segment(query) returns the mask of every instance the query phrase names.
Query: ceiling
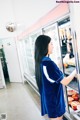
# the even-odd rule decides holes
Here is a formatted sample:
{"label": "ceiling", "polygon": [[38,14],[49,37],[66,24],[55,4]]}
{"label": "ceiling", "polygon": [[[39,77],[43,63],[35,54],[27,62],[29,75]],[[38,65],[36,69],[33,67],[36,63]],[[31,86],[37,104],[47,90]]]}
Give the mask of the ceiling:
{"label": "ceiling", "polygon": [[[57,5],[59,3],[56,3],[56,0],[0,0],[0,38],[9,37],[16,35],[20,33],[33,24],[40,18],[43,16]],[[6,25],[8,22],[12,22],[17,24],[17,30],[13,33],[8,32],[6,29]]]}

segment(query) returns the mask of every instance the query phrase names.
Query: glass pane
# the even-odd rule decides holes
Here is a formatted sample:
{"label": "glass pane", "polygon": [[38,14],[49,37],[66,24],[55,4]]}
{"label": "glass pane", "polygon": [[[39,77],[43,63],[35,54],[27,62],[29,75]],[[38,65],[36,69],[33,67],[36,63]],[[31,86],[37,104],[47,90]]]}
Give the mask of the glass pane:
{"label": "glass pane", "polygon": [[61,53],[59,39],[58,28],[57,23],[54,24],[48,27],[44,28],[43,32],[44,32],[45,35],[49,35],[51,37],[53,44],[53,49],[54,47],[52,55],[50,56],[51,58],[59,67],[60,68],[62,69],[62,66]]}
{"label": "glass pane", "polygon": [[[29,37],[24,40],[24,44],[25,44],[25,55],[27,56],[24,58],[26,61],[27,62],[27,67],[26,68],[27,70],[26,70],[26,73],[25,76],[26,76],[26,78],[29,78],[29,81],[37,88],[36,81],[35,81],[35,62],[34,62],[34,45],[35,45],[35,41],[36,39],[41,34],[41,31],[39,31],[33,34],[29,35]],[[28,72],[27,72],[28,71]],[[27,76],[26,75],[27,75]]]}

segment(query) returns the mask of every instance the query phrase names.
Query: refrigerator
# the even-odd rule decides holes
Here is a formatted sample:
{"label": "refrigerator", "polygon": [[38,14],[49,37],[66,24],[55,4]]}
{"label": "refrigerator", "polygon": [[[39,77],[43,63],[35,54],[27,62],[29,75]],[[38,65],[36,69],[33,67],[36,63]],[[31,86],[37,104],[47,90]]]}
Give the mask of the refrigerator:
{"label": "refrigerator", "polygon": [[63,86],[64,91],[64,95],[66,107],[66,111],[65,115],[68,119],[75,120],[80,120],[80,72],[79,61],[80,61],[78,53],[77,40],[76,32],[75,31],[72,33],[70,25],[70,21],[64,24],[60,25],[59,24],[58,22],[57,22],[48,26],[44,27],[43,30],[43,34],[48,35],[50,36],[53,42],[53,47],[54,47],[52,55],[50,56],[51,58],[58,66],[64,74],[65,77],[69,76],[72,72],[75,68],[76,70],[76,74],[72,81],[66,86]]}

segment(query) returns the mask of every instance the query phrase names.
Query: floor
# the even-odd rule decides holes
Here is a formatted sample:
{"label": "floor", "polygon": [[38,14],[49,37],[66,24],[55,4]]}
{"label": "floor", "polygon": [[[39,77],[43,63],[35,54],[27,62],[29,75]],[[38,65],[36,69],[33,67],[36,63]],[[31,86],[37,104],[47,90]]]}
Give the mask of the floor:
{"label": "floor", "polygon": [[6,89],[0,89],[0,114],[4,113],[7,114],[7,120],[42,120],[41,116],[40,115],[40,111],[37,106],[37,102],[34,101],[34,99],[29,91],[28,87],[27,86],[29,85],[25,85],[16,83],[11,83],[13,84],[8,84]]}
{"label": "floor", "polygon": [[[0,115],[5,114],[7,117],[7,120],[44,120],[41,116],[40,113],[40,102],[39,97],[30,86],[30,85],[26,83],[23,85],[24,84],[14,83],[9,83],[11,84],[7,84],[7,88],[5,89],[0,89]],[[6,120],[6,119],[0,119],[1,120]]]}

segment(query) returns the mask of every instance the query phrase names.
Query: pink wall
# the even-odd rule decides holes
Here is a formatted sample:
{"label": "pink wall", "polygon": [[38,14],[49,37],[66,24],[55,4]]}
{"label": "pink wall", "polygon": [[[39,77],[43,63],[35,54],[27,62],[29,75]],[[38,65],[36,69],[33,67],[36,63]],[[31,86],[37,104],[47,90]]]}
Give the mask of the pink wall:
{"label": "pink wall", "polygon": [[51,10],[51,11],[41,18],[34,24],[29,28],[22,33],[18,36],[17,35],[17,39],[20,39],[26,36],[30,33],[44,26],[45,25],[49,24],[48,23],[53,21],[59,18],[68,13],[69,13],[69,5],[66,3],[61,3],[56,7]]}

